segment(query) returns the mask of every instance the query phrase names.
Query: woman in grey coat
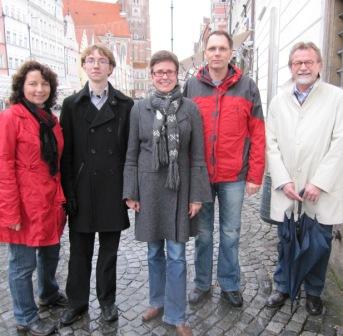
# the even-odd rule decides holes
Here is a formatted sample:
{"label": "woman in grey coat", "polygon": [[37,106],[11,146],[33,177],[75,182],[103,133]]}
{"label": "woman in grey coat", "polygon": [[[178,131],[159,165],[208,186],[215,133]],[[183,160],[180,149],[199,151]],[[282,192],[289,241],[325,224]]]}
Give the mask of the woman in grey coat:
{"label": "woman in grey coat", "polygon": [[[136,103],[131,112],[129,140],[124,173],[124,191],[123,196],[128,206],[136,212],[135,235],[137,240],[148,242],[148,254],[150,297],[150,307],[143,314],[143,321],[151,320],[164,310],[163,321],[176,326],[177,335],[193,335],[190,327],[185,324],[186,292],[186,273],[185,244],[191,235],[196,234],[196,228],[191,225],[191,219],[195,217],[199,211],[202,203],[212,201],[204,155],[201,119],[196,106],[189,99],[182,97],[177,80],[179,64],[177,57],[169,51],[159,51],[152,56],[150,66],[153,84],[155,89],[149,97]],[[166,243],[167,257],[163,250]]]}

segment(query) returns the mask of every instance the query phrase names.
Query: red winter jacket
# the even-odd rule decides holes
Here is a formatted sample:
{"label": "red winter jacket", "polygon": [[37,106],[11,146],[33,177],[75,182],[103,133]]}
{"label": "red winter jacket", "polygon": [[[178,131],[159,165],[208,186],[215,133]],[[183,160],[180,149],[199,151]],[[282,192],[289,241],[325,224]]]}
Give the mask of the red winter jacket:
{"label": "red winter jacket", "polygon": [[207,66],[199,70],[196,77],[190,78],[184,86],[184,95],[192,99],[197,105],[200,111],[203,123],[206,160],[211,183],[226,182],[231,182],[243,180],[259,185],[262,183],[265,161],[265,133],[263,113],[258,89],[252,79],[242,75],[239,68],[229,65],[227,78],[217,87],[212,83]]}
{"label": "red winter jacket", "polygon": [[[65,201],[60,181],[60,173],[52,177],[49,173],[49,168],[47,163],[41,159],[39,124],[30,112],[21,104],[15,104],[8,109],[0,113],[0,242],[23,244],[29,246],[45,246],[59,243],[65,221],[62,205]],[[63,140],[61,129],[56,119],[56,124],[53,129],[58,145],[58,153],[62,154]],[[21,223],[21,228],[18,232],[8,228],[11,224]]]}

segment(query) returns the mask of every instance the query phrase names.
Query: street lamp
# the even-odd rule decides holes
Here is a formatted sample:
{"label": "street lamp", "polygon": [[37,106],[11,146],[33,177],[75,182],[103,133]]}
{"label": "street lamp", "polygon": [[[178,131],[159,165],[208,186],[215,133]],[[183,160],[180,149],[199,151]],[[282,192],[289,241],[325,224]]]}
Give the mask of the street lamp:
{"label": "street lamp", "polygon": [[170,6],[171,10],[171,50],[173,53],[173,8],[174,10],[173,4],[173,0],[171,0],[171,8]]}

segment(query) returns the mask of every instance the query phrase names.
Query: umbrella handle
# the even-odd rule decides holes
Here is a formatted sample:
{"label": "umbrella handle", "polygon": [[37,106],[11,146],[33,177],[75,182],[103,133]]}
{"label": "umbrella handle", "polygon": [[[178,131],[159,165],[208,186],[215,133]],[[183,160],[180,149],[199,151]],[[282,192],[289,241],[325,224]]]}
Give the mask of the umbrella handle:
{"label": "umbrella handle", "polygon": [[[301,214],[302,210],[302,201],[298,201],[298,212],[297,210],[298,218],[299,218]],[[300,189],[299,196],[302,198],[305,191],[305,189],[304,187],[301,191]]]}

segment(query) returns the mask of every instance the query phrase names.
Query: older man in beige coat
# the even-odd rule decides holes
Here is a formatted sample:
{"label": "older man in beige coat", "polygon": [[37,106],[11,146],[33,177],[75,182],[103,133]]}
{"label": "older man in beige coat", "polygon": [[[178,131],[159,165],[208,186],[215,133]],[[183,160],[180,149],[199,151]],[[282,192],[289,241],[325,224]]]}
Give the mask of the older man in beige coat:
{"label": "older man in beige coat", "polygon": [[[289,216],[297,201],[303,201],[303,209],[309,217],[317,219],[323,229],[332,237],[332,225],[343,223],[343,90],[321,81],[319,76],[322,66],[321,52],[313,42],[305,43],[301,42],[292,47],[289,58],[289,67],[292,74],[292,80],[285,85],[280,92],[271,102],[267,123],[267,154],[269,169],[272,177],[271,212],[271,218],[282,223],[285,213]],[[330,254],[330,250],[311,270],[304,282],[306,294],[306,310],[313,315],[321,314],[323,306],[320,296],[324,286],[327,266]],[[283,305],[288,296],[282,267],[278,263],[274,276],[276,291],[267,299],[267,306],[272,308]],[[301,188],[305,190],[302,198],[298,195]]]}

